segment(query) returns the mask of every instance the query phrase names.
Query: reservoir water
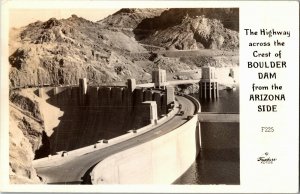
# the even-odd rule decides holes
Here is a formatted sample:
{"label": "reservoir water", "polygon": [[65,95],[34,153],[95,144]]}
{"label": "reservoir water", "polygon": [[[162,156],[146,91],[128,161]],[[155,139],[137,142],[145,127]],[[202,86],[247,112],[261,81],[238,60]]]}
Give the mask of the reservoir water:
{"label": "reservoir water", "polygon": [[[188,170],[178,179],[173,184],[222,184],[235,185],[240,184],[240,165],[239,142],[239,123],[209,123],[203,122],[201,124],[202,144],[202,148],[196,160]],[[234,91],[220,90],[220,97],[214,101],[201,101],[201,112],[224,112],[239,113],[239,89]],[[198,98],[198,93],[193,95]]]}

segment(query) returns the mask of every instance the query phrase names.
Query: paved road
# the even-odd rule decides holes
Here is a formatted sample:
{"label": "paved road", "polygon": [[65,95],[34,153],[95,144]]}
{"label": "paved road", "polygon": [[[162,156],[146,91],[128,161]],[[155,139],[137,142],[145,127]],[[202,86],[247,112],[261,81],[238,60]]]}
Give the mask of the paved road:
{"label": "paved road", "polygon": [[169,132],[175,129],[179,126],[186,122],[186,116],[194,114],[195,108],[194,104],[186,98],[177,95],[178,102],[183,105],[181,110],[185,111],[183,116],[177,115],[176,116],[160,126],[148,132],[133,138],[127,141],[117,144],[111,146],[103,149],[80,156],[60,165],[47,167],[41,167],[36,169],[39,176],[43,178],[46,183],[53,184],[78,184],[89,183],[89,173],[94,166],[108,156],[113,154],[130,148],[151,140]]}
{"label": "paved road", "polygon": [[[205,56],[209,57],[214,56],[216,57],[221,56],[228,56],[237,57],[239,56],[237,51],[226,51],[214,49],[199,49],[195,50],[158,50],[153,52],[156,53],[163,55],[163,54],[167,57],[174,57],[179,58],[177,57],[195,56]],[[132,55],[145,54],[149,54],[149,51],[144,51],[142,52],[137,52],[129,53]],[[147,45],[143,44],[146,46],[150,46],[151,48],[151,45]]]}
{"label": "paved road", "polygon": [[[168,81],[164,84],[169,85],[173,85],[171,86],[178,85],[191,84],[198,83],[200,82],[200,78],[199,80],[195,80],[189,79],[191,80],[178,80]],[[137,84],[138,87],[149,88],[150,88],[154,87],[154,83],[146,83],[144,84]]]}
{"label": "paved road", "polygon": [[201,81],[199,80],[175,80],[173,81],[168,81],[168,84],[171,85],[176,85],[191,84],[198,83]]}

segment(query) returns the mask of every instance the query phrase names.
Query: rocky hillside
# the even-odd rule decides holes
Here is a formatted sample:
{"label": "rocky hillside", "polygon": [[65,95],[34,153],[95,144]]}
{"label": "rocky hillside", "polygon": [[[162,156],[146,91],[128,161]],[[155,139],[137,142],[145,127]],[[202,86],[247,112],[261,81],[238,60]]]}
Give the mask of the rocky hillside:
{"label": "rocky hillside", "polygon": [[213,9],[170,9],[165,11],[159,16],[152,18],[148,18],[144,20],[138,25],[134,31],[138,38],[145,44],[151,44],[173,50],[175,49],[179,50],[202,49],[200,48],[210,49],[235,50],[239,48],[239,39],[238,35],[239,25],[239,9],[219,9],[215,8]]}
{"label": "rocky hillside", "polygon": [[9,61],[11,66],[10,75],[10,81],[11,87],[37,86],[46,84],[55,85],[68,85],[76,84],[79,77],[88,77],[91,82],[101,83],[110,82],[118,82],[134,75],[139,79],[144,79],[145,74],[141,68],[134,66],[127,54],[131,52],[142,52],[146,50],[134,40],[121,32],[117,30],[110,30],[103,28],[98,24],[73,15],[73,16],[67,19],[59,20],[52,18],[45,22],[36,22],[18,30],[14,29],[10,38],[10,54]]}
{"label": "rocky hillside", "polygon": [[98,23],[104,25],[112,27],[123,28],[129,28],[134,29],[145,19],[149,18],[153,18],[160,15],[162,12],[166,10],[167,9],[136,9],[124,8],[109,16],[102,20],[98,21]]}
{"label": "rocky hillside", "polygon": [[[237,50],[239,46],[238,31],[238,9],[122,9],[114,14],[100,21],[95,23],[74,15],[67,19],[59,20],[52,18],[45,22],[38,21],[22,28],[11,30],[9,43],[10,83],[11,88],[45,85],[71,85],[78,84],[78,78],[86,76],[91,84],[120,83],[129,78],[133,77],[142,82],[150,80],[151,69],[147,67],[156,67],[161,64],[149,59],[151,53],[147,53],[149,48],[175,50],[208,49],[231,50]],[[163,65],[174,71],[179,70],[183,67],[194,68],[194,64],[174,65],[173,61],[166,58]],[[135,57],[137,53],[143,53],[137,58]],[[131,28],[126,30],[123,28]]]}
{"label": "rocky hillside", "polygon": [[164,29],[181,24],[184,19],[188,17],[191,18],[196,18],[200,16],[203,16],[209,19],[214,19],[218,20],[222,23],[225,28],[230,29],[235,31],[239,31],[239,8],[174,8],[168,9],[163,11],[160,15],[152,18],[148,18],[142,21],[136,28],[139,29],[155,30]]}

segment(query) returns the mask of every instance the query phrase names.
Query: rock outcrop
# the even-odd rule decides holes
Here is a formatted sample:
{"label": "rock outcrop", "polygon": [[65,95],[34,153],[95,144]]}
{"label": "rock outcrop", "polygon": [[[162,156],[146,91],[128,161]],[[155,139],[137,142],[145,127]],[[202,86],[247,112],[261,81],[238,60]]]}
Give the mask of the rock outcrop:
{"label": "rock outcrop", "polygon": [[[165,11],[159,16],[152,18],[148,18],[144,20],[136,27],[135,32],[140,41],[146,44],[151,44],[173,50],[184,50],[199,49],[203,48],[208,49],[235,50],[239,48],[239,40],[238,36],[239,24],[238,9],[220,9],[216,8],[212,9],[206,9],[170,9]],[[145,36],[145,31],[147,32]]]}
{"label": "rock outcrop", "polygon": [[13,183],[40,183],[41,181],[32,165],[32,161],[36,156],[38,149],[39,151],[43,145],[43,149],[47,149],[47,144],[49,137],[53,133],[53,129],[58,125],[60,121],[59,119],[63,114],[58,108],[48,104],[45,100],[40,98],[35,94],[33,89],[24,89],[20,90],[15,90],[10,92],[9,121],[10,128],[9,133],[9,150],[10,182]]}
{"label": "rock outcrop", "polygon": [[[9,61],[11,66],[10,73],[10,87],[17,87],[47,85],[75,85],[80,77],[86,77],[96,83],[119,82],[128,78],[134,73],[141,79],[145,75],[140,73],[142,69],[134,66],[129,56],[129,52],[142,52],[146,50],[132,38],[116,30],[110,30],[103,28],[98,24],[73,15],[73,16],[67,19],[59,20],[52,18],[45,22],[35,22],[23,28],[10,39],[10,54]],[[117,69],[121,67],[125,71],[120,73]]]}
{"label": "rock outcrop", "polygon": [[39,103],[35,99],[33,95],[27,95],[26,92],[21,92],[15,91],[10,94],[10,120],[9,118],[10,129],[9,133],[10,139],[10,147],[9,151],[10,159],[9,163],[10,169],[10,179],[11,183],[39,183],[40,179],[38,178],[35,170],[32,165],[32,161],[35,156],[34,152],[41,146],[43,133],[45,133],[44,123],[43,120],[44,120],[39,107]]}
{"label": "rock outcrop", "polygon": [[149,18],[153,18],[160,15],[163,11],[168,10],[166,9],[147,9],[149,8],[141,9],[124,8],[111,15],[102,20],[98,21],[98,23],[109,26],[109,27],[128,28],[134,29],[135,28],[145,19]]}

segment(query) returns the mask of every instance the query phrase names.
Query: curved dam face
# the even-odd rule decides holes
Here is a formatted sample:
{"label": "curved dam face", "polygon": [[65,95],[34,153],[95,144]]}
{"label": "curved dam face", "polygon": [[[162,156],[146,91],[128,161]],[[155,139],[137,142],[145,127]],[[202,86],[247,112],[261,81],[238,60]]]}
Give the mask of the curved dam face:
{"label": "curved dam face", "polygon": [[90,175],[91,177],[92,184],[171,184],[187,170],[194,161],[199,151],[199,125],[197,121],[197,114],[192,119],[176,129],[164,135],[150,141],[115,154],[105,159],[95,166]]}
{"label": "curved dam face", "polygon": [[[43,144],[41,148],[37,150],[35,159],[46,157],[50,154],[53,155],[57,152],[62,151],[68,151],[80,148],[85,146],[92,145],[103,139],[110,139],[125,134],[130,130],[139,128],[149,124],[151,121],[147,105],[142,105],[142,101],[156,101],[157,105],[157,112],[159,116],[167,113],[166,102],[166,96],[164,93],[136,88],[132,91],[126,87],[83,87],[80,84],[79,87],[54,87],[40,88],[35,91],[39,97],[43,98],[50,104],[60,109],[64,114],[59,118],[60,122],[54,129],[50,137],[43,137]],[[51,116],[50,112],[47,116]]]}

